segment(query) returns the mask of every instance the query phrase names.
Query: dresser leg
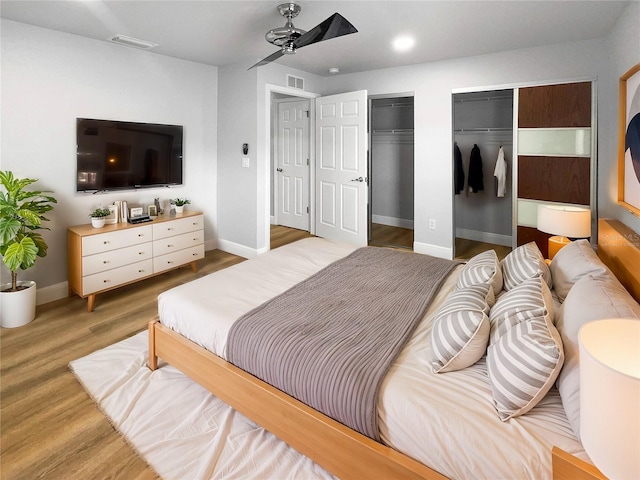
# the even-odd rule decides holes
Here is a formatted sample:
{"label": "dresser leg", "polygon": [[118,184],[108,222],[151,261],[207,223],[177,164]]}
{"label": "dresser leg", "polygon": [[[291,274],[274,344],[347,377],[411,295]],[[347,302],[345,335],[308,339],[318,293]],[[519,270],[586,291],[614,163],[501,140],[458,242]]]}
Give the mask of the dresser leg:
{"label": "dresser leg", "polygon": [[192,271],[195,273],[197,273],[197,265],[195,261],[192,261],[191,264]]}
{"label": "dresser leg", "polygon": [[94,304],[95,298],[95,294],[90,294],[88,297],[87,307],[87,311],[92,313]]}

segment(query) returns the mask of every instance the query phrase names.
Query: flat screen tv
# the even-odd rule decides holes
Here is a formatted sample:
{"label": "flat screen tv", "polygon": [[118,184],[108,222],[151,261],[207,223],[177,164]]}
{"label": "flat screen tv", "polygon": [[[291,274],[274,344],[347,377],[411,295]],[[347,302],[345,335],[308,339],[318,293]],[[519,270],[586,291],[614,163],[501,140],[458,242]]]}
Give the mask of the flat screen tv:
{"label": "flat screen tv", "polygon": [[181,185],[183,181],[183,126],[77,118],[77,192],[93,192]]}

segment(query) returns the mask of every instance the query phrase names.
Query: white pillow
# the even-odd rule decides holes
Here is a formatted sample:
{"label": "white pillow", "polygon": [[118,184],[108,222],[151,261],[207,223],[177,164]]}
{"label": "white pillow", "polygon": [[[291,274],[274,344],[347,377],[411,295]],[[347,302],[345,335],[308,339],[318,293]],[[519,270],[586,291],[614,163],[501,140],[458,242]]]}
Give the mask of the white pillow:
{"label": "white pillow", "polygon": [[490,330],[488,314],[490,307],[494,301],[493,287],[487,283],[467,286],[453,291],[436,314],[430,338],[432,354],[431,364],[434,373],[443,373],[462,369],[474,364],[485,354]]}
{"label": "white pillow", "polygon": [[463,268],[458,278],[456,288],[463,288],[472,285],[482,283],[491,283],[495,295],[502,290],[503,278],[499,260],[494,250],[488,250],[475,256],[468,261]]}
{"label": "white pillow", "polygon": [[503,288],[508,291],[528,279],[541,276],[550,288],[552,284],[550,271],[538,247],[535,242],[531,242],[516,248],[503,259],[501,263],[503,278]]}
{"label": "white pillow", "polygon": [[550,265],[550,269],[553,280],[553,285],[560,301],[564,301],[570,289],[579,279],[588,274],[598,275],[605,274],[608,270],[607,268],[598,257],[587,240],[582,239],[572,242],[559,250]]}
{"label": "white pillow", "polygon": [[623,287],[615,277],[607,273],[600,275],[589,274],[579,279],[571,289],[558,313],[557,327],[561,334],[565,353],[565,363],[557,381],[557,385],[567,417],[578,439],[580,439],[580,383],[578,333],[581,326],[591,321],[608,318],[631,318],[640,319],[640,306]]}

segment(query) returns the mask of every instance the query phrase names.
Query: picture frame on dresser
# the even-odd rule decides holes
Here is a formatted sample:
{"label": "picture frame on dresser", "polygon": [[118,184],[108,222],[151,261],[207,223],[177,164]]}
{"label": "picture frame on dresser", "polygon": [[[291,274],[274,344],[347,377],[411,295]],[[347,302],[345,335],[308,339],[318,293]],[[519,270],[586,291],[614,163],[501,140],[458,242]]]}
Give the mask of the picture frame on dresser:
{"label": "picture frame on dresser", "polygon": [[640,62],[620,77],[619,88],[619,124],[618,147],[618,203],[635,215],[640,216]]}
{"label": "picture frame on dresser", "polygon": [[109,216],[105,217],[105,224],[117,224],[119,220],[118,210],[118,206],[116,205],[109,205],[106,207],[110,212]]}

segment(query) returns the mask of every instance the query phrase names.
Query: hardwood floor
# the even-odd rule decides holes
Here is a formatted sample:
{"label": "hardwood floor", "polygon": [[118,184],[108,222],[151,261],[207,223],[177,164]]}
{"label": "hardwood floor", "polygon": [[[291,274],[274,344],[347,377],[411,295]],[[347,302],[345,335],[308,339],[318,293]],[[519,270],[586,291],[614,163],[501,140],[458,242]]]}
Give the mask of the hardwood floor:
{"label": "hardwood floor", "polygon": [[0,374],[1,384],[0,427],[1,431],[0,474],[1,479],[28,479],[37,478],[60,479],[152,479],[158,476],[115,430],[89,397],[68,368],[69,362],[142,331],[157,312],[156,297],[162,291],[245,260],[241,257],[215,250],[206,253],[205,259],[198,262],[199,271],[194,274],[189,266],[97,296],[94,313],[86,312],[86,301],[76,296],[37,307],[37,318],[26,326],[13,329],[0,329]]}
{"label": "hardwood floor", "polygon": [[[37,318],[26,326],[14,329],[0,329],[0,422],[1,436],[0,459],[0,478],[10,480],[38,478],[61,479],[152,479],[158,476],[115,430],[89,397],[68,368],[69,362],[142,331],[157,312],[156,295],[167,289],[243,261],[241,257],[214,250],[206,253],[205,259],[198,262],[198,272],[194,274],[189,266],[97,296],[94,312],[86,312],[86,300],[75,296],[37,307]],[[309,232],[272,226],[272,248],[311,236]]]}
{"label": "hardwood floor", "polygon": [[411,229],[404,228],[372,223],[371,228],[371,238],[369,244],[376,246],[390,246],[406,248],[413,250],[414,235],[414,231]]}
{"label": "hardwood floor", "polygon": [[480,253],[489,249],[495,250],[499,260],[501,260],[512,251],[511,247],[476,241],[459,238],[455,238],[455,260],[467,260]]}

